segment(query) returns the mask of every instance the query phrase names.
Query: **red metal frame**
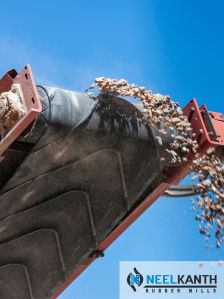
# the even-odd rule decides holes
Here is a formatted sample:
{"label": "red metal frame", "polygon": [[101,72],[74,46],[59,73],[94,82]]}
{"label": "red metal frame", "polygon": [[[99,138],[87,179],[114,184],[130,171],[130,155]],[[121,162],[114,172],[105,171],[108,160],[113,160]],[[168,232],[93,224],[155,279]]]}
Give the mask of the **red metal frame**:
{"label": "red metal frame", "polygon": [[[211,146],[215,147],[224,145],[224,118],[223,114],[215,112],[208,112],[208,111],[205,105],[203,105],[199,108],[197,103],[195,99],[192,99],[183,110],[184,113],[188,118],[192,125],[195,135],[196,133],[195,139],[197,139],[199,146],[199,153],[202,147],[207,147]],[[213,133],[217,136],[215,138]],[[211,130],[213,131],[209,130],[209,125]],[[207,118],[205,117],[207,114]]]}
{"label": "red metal frame", "polygon": [[[192,99],[183,110],[185,116],[188,118],[192,125],[195,135],[194,139],[198,140],[199,147],[198,154],[202,155],[211,147],[224,147],[224,117],[219,113],[215,113],[213,112],[208,114],[211,119],[206,121],[203,116],[205,109],[207,111],[204,104],[200,109],[195,99]],[[121,224],[119,224],[95,250],[96,253],[105,251],[139,216],[149,207],[153,204],[156,199],[163,195],[170,185],[178,183],[182,179],[189,173],[192,162],[195,158],[195,154],[191,154],[188,158],[188,161],[180,166],[170,168],[165,172],[168,172],[167,181],[161,184],[150,194],[146,198],[142,203],[123,220]],[[69,285],[98,257],[93,255],[87,260],[85,264],[78,266],[74,272],[67,280],[54,294],[51,299],[57,298],[63,291]],[[216,133],[218,139],[213,140],[207,127],[212,124],[212,130]]]}
{"label": "red metal frame", "polygon": [[217,136],[217,140],[219,143],[223,143],[224,141],[224,131],[223,127],[224,121],[224,115],[221,113],[213,112],[209,112],[209,116],[210,114],[212,124],[216,132]]}
{"label": "red metal frame", "polygon": [[[210,147],[219,148],[223,151],[224,145],[224,117],[221,122],[220,119],[211,118],[211,114],[218,115],[222,115],[220,113],[208,112],[206,106],[202,105],[199,109],[196,99],[192,99],[185,107],[183,110],[184,114],[188,119],[191,123],[194,135],[193,140],[197,140],[199,147],[197,155],[201,156],[206,153],[206,152]],[[177,184],[182,179],[189,173],[192,162],[195,158],[195,154],[191,154],[188,158],[188,161],[185,163],[183,163],[179,166],[171,168],[167,170],[169,174],[168,176],[170,185]],[[205,114],[210,118],[206,120]],[[221,137],[220,139],[219,134]]]}
{"label": "red metal frame", "polygon": [[22,72],[18,74],[16,70],[12,70],[6,73],[0,80],[0,93],[10,91],[12,84],[19,84],[23,94],[25,113],[24,115],[18,122],[4,137],[0,142],[0,162],[4,157],[4,153],[7,149],[16,139],[35,119],[42,110],[42,108],[39,96],[37,92],[36,86],[34,80],[31,68],[29,65],[26,65]]}

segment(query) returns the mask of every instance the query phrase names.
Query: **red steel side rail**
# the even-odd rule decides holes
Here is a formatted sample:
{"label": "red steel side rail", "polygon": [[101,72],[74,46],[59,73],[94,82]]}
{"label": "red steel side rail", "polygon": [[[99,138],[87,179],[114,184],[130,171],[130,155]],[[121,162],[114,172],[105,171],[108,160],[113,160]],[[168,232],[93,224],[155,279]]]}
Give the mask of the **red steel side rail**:
{"label": "red steel side rail", "polygon": [[[156,199],[163,195],[170,185],[176,184],[189,173],[192,162],[195,158],[195,154],[191,154],[188,158],[189,161],[179,166],[170,168],[165,172],[169,174],[167,177],[167,181],[159,185],[152,193],[147,196],[145,200],[120,223],[107,237],[95,250],[93,255],[89,257],[85,264],[79,265],[72,275],[67,280],[54,294],[51,299],[57,298],[63,291],[67,287],[99,256],[103,256],[103,252],[133,223],[141,214],[153,204]],[[207,149],[211,147],[220,148],[223,152],[224,144],[224,117],[221,113],[208,112],[204,105],[200,108],[199,108],[195,99],[192,99],[183,110],[184,114],[188,119],[191,122],[195,135],[194,139],[196,139],[199,145],[198,153],[200,156],[206,153]]]}
{"label": "red steel side rail", "polygon": [[35,119],[42,110],[42,108],[39,96],[37,92],[36,86],[34,80],[31,68],[29,65],[26,65],[22,72],[18,74],[16,70],[12,70],[6,73],[0,80],[0,93],[4,92],[8,92],[11,88],[12,84],[19,84],[22,91],[24,102],[25,113],[23,116],[9,132],[4,137],[0,142],[0,163],[4,158],[4,153],[7,149],[16,139]]}

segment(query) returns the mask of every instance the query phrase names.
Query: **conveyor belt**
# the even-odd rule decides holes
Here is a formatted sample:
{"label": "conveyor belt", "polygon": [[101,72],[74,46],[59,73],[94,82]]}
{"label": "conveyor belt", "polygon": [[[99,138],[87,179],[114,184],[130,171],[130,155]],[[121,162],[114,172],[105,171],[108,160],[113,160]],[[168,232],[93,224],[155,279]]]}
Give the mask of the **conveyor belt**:
{"label": "conveyor belt", "polygon": [[[120,222],[141,199],[143,193],[150,189],[150,185],[157,186],[161,181],[155,179],[161,170],[160,159],[161,150],[155,140],[152,130],[143,124],[141,113],[131,104],[121,99],[100,95],[96,100],[92,100],[86,95],[71,93],[55,90],[38,87],[44,109],[30,135],[25,138],[20,138],[19,142],[32,145],[24,160],[11,173],[3,182],[0,197],[0,299],[26,299],[30,298],[41,299],[49,298],[66,280],[76,268],[84,263],[94,250]],[[78,115],[75,109],[82,110]],[[82,109],[82,105],[86,105],[87,109]]]}

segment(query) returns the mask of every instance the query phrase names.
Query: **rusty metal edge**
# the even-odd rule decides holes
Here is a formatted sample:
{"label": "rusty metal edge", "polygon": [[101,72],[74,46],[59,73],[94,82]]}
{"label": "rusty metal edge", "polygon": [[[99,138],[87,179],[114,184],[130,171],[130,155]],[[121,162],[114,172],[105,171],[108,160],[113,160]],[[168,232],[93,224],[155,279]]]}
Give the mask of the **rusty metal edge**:
{"label": "rusty metal edge", "polygon": [[[14,78],[10,78],[9,72],[4,75],[0,81],[0,83],[4,83],[4,78],[8,80],[9,77],[11,80],[11,85],[15,83],[20,84],[24,97],[25,103],[26,113],[19,121],[6,135],[0,142],[0,163],[4,158],[4,152],[28,126],[32,123],[42,110],[42,107],[39,95],[38,94],[30,65],[26,65],[24,69]],[[9,90],[12,87],[10,86]]]}

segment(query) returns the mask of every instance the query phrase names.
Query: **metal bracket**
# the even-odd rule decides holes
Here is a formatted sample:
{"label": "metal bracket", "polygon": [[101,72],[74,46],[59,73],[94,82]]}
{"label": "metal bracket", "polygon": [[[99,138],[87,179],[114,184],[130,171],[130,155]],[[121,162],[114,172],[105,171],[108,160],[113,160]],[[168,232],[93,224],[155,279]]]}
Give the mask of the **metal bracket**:
{"label": "metal bracket", "polygon": [[193,138],[197,140],[199,147],[199,153],[202,153],[202,148],[206,147],[207,148],[211,146],[214,147],[220,146],[224,147],[224,118],[223,114],[215,112],[209,112],[204,104],[199,109],[199,107],[195,99],[192,99],[183,110],[184,113],[188,118],[191,123],[194,132],[196,136]]}
{"label": "metal bracket", "polygon": [[19,84],[21,88],[24,100],[25,114],[8,133],[1,139],[0,144],[0,161],[4,159],[5,152],[7,149],[35,119],[39,114],[42,110],[42,106],[36,87],[31,68],[29,65],[26,65],[22,72],[18,74],[16,70],[12,70],[6,73],[0,80],[0,93],[10,91],[12,84]]}
{"label": "metal bracket", "polygon": [[98,258],[106,256],[105,255],[103,251],[101,250],[95,250],[90,254],[90,258]]}

